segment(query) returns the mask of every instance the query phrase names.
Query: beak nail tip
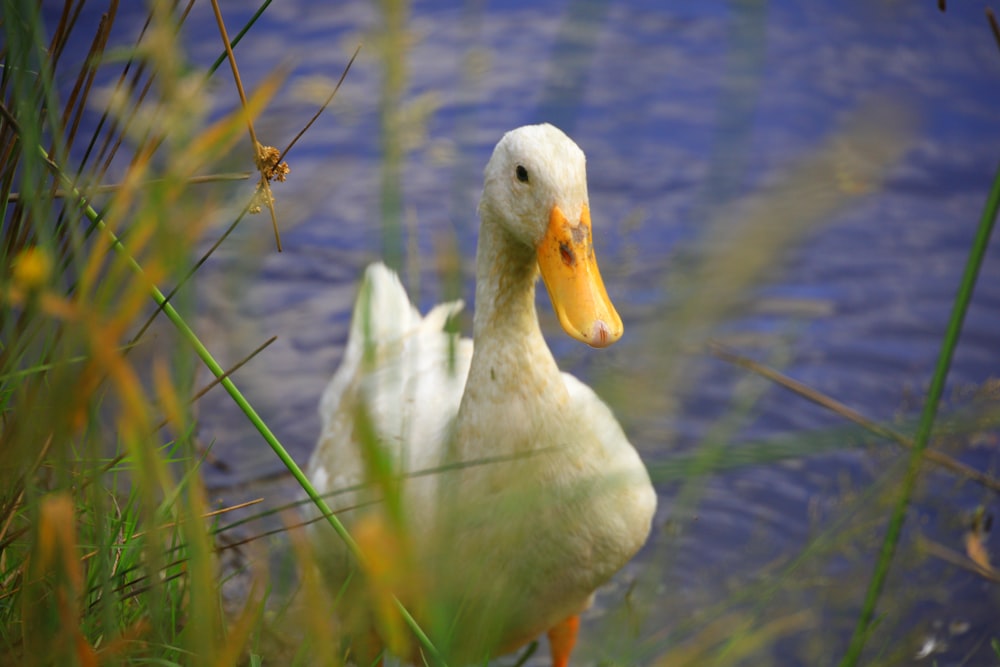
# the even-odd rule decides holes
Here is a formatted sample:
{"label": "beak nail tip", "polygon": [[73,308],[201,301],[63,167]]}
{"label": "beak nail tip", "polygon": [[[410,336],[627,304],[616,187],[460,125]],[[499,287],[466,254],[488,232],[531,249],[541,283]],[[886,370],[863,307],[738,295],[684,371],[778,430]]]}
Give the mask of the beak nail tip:
{"label": "beak nail tip", "polygon": [[597,320],[594,324],[593,333],[593,339],[596,347],[606,347],[610,341],[610,330],[607,324],[602,320]]}

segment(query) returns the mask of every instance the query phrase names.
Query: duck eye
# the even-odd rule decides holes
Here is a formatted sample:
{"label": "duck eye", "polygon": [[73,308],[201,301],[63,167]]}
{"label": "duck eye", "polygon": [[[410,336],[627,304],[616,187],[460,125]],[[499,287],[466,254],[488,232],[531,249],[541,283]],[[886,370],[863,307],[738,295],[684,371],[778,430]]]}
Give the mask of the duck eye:
{"label": "duck eye", "polygon": [[529,176],[527,171],[522,165],[518,165],[516,169],[516,175],[518,180],[525,183],[529,182]]}

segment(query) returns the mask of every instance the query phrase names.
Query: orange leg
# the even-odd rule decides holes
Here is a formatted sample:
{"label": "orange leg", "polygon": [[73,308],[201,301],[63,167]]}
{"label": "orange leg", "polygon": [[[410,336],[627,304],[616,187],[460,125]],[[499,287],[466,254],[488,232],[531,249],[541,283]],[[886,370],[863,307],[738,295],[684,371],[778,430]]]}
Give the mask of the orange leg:
{"label": "orange leg", "polygon": [[575,645],[579,628],[580,620],[578,615],[573,615],[552,627],[547,634],[550,645],[553,667],[568,667],[570,655]]}
{"label": "orange leg", "polygon": [[372,626],[351,638],[349,652],[344,662],[350,662],[360,667],[383,667],[384,653],[384,645]]}

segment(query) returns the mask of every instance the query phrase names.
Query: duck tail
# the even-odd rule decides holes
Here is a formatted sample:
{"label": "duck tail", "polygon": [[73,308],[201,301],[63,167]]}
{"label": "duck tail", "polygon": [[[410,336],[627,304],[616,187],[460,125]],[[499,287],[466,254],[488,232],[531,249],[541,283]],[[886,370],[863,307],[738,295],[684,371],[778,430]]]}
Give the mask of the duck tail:
{"label": "duck tail", "polygon": [[367,344],[375,344],[392,341],[402,337],[420,323],[421,317],[415,307],[411,304],[404,288],[397,274],[380,261],[368,266],[364,274],[354,308],[348,345],[363,347]]}
{"label": "duck tail", "polygon": [[421,322],[418,311],[412,306],[396,273],[379,261],[368,266],[362,278],[352,314],[349,334],[340,365],[324,391],[320,403],[320,413],[324,420],[339,410],[346,393],[358,377],[365,359],[374,360],[375,350],[401,340]]}

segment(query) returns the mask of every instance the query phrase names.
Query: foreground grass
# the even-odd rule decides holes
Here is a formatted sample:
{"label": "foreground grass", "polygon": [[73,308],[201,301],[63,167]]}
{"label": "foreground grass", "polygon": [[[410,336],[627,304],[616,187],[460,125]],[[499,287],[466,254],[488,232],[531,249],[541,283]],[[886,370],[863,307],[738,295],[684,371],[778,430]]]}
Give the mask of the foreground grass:
{"label": "foreground grass", "polygon": [[[204,456],[195,441],[193,336],[185,323],[192,314],[190,295],[180,290],[168,305],[157,284],[180,284],[209,221],[223,210],[225,191],[205,186],[193,197],[193,182],[213,173],[242,138],[247,123],[266,101],[267,89],[247,101],[242,112],[209,125],[201,91],[206,74],[187,70],[176,42],[179,16],[164,3],[154,3],[145,29],[134,48],[108,56],[104,50],[115,19],[115,5],[95,31],[89,58],[59,57],[79,28],[73,4],[67,3],[57,25],[43,25],[37,3],[4,0],[1,145],[5,156],[0,192],[4,206],[1,373],[3,426],[0,458],[0,659],[7,664],[59,665],[152,662],[163,664],[233,664],[243,654],[253,619],[259,615],[259,596],[251,596],[241,615],[226,619],[220,604],[216,550],[198,468]],[[113,65],[123,72],[92,136],[76,136],[98,75]],[[149,341],[141,335],[157,308],[165,310],[182,334]],[[77,80],[67,99],[54,83],[69,76]],[[117,187],[98,190],[113,172]]]}

